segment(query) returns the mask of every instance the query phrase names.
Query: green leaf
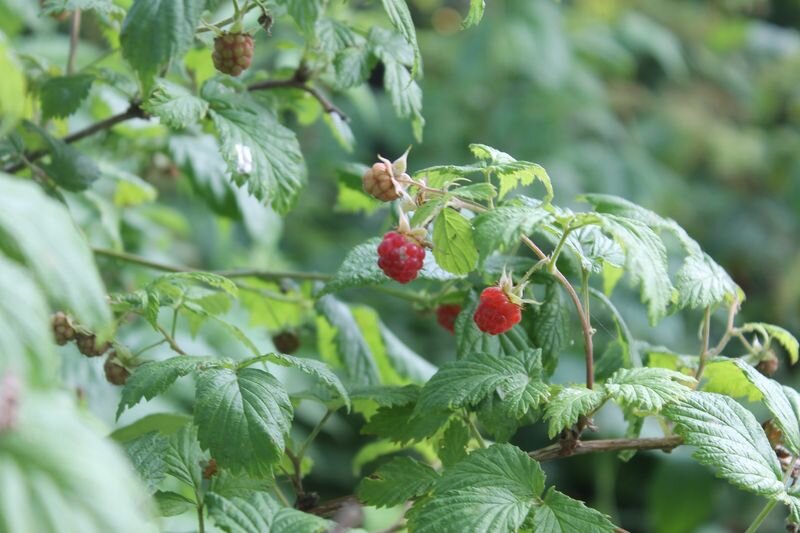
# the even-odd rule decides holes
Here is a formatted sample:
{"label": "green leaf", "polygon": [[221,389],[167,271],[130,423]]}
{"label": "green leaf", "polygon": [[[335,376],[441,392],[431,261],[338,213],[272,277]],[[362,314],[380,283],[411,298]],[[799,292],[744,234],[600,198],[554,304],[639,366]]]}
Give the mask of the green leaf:
{"label": "green leaf", "polygon": [[442,463],[445,468],[449,467],[464,459],[467,455],[467,447],[471,438],[469,429],[461,418],[453,418],[438,443],[437,448],[437,454]]}
{"label": "green leaf", "polygon": [[681,308],[689,307],[694,309],[705,308],[736,298],[741,290],[733,281],[725,270],[706,254],[687,256],[683,265],[676,275],[676,287],[679,293],[678,304]]}
{"label": "green leaf", "polygon": [[455,409],[475,405],[496,390],[511,415],[518,418],[524,415],[528,410],[536,407],[549,397],[549,387],[542,381],[541,350],[529,350],[501,357],[492,354],[476,353],[461,360],[445,363],[423,388],[415,410],[415,416],[426,412],[447,409]]}
{"label": "green leaf", "polygon": [[582,415],[589,415],[599,409],[608,398],[607,393],[600,387],[593,389],[589,389],[583,386],[574,385],[561,389],[547,404],[544,417],[549,420],[548,429],[548,436],[552,439],[564,429],[574,426]]}
{"label": "green leaf", "polygon": [[336,529],[336,524],[323,519],[315,515],[289,508],[282,508],[275,514],[270,533],[325,533]]}
{"label": "green leaf", "polygon": [[[414,136],[419,143],[422,139],[422,131],[425,121],[421,114],[422,108],[422,92],[409,69],[415,70],[418,63],[418,52],[406,43],[400,35],[380,28],[372,28],[369,35],[369,42],[370,50],[384,63],[384,85],[391,99],[394,108],[397,114],[402,117],[411,117]],[[405,5],[405,0],[383,0],[387,2],[397,2]]]}
{"label": "green leaf", "polygon": [[583,502],[571,498],[557,491],[551,487],[547,492],[541,506],[535,507],[533,517],[533,529],[538,533],[612,533],[617,529],[605,515],[594,509],[585,506]]}
{"label": "green leaf", "polygon": [[174,433],[191,421],[191,416],[183,414],[167,413],[156,413],[147,415],[126,426],[115,429],[108,437],[120,443],[125,443],[132,440],[152,432],[157,432],[163,435],[170,435]]}
{"label": "green leaf", "polygon": [[271,531],[274,516],[281,507],[269,494],[262,492],[254,492],[246,498],[238,497],[227,498],[213,492],[206,495],[210,517],[218,528],[228,533],[260,533]]}
{"label": "green leaf", "polygon": [[133,406],[143,399],[149,400],[162,393],[179,378],[194,371],[211,360],[212,358],[187,356],[182,355],[157,362],[147,362],[137,367],[128,379],[123,390],[117,412],[117,419],[128,408]]}
{"label": "green leaf", "polygon": [[40,86],[40,94],[43,118],[51,118],[55,117],[62,118],[69,116],[76,112],[82,102],[88,95],[95,77],[90,74],[76,74],[49,78]]}
{"label": "green leaf", "polygon": [[485,0],[470,0],[470,5],[468,13],[461,26],[465,29],[477,25],[481,20],[483,16],[485,7]]}
{"label": "green leaf", "polygon": [[782,471],[774,452],[761,427],[754,416],[731,398],[711,393],[696,392],[690,394],[680,402],[667,406],[663,414],[676,424],[676,431],[685,439],[686,443],[698,447],[692,456],[699,462],[710,467],[721,477],[743,490],[765,496],[775,496],[783,493]]}
{"label": "green leaf", "polygon": [[257,474],[268,474],[273,466],[283,455],[286,437],[291,427],[293,408],[286,392],[278,380],[266,371],[250,368],[246,368],[237,372],[227,369],[209,369],[198,375],[194,421],[198,428],[198,437],[201,445],[208,450],[221,466],[229,467],[235,471],[244,470]]}
{"label": "green leaf", "polygon": [[434,498],[425,499],[415,504],[407,514],[409,530],[418,533],[493,533],[518,531],[530,510],[530,504],[507,490],[494,488],[469,488],[462,490],[443,493]]}
{"label": "green leaf", "polygon": [[404,443],[415,441],[421,441],[435,434],[448,423],[452,413],[441,409],[428,411],[423,413],[414,413],[414,403],[402,405],[396,405],[389,407],[381,407],[362,428],[362,433],[375,435],[386,438],[393,442]]}
{"label": "green leaf", "polygon": [[404,38],[413,51],[414,56],[413,69],[413,74],[420,70],[421,56],[416,37],[416,30],[407,5],[406,0],[382,0],[382,4],[392,23]]}
{"label": "green leaf", "polygon": [[457,275],[465,275],[472,271],[478,259],[478,254],[472,235],[472,226],[468,220],[455,210],[451,209],[443,209],[435,219],[433,229],[433,253],[438,264],[445,270]]}
{"label": "green leaf", "polygon": [[9,373],[22,377],[26,382],[38,385],[52,385],[57,383],[57,371],[59,360],[56,356],[52,336],[51,319],[45,298],[27,271],[20,266],[0,255],[0,322],[3,326],[0,330],[0,376]]}
{"label": "green leaf", "polygon": [[[381,241],[381,238],[374,238],[353,248],[346,256],[341,266],[332,279],[325,286],[320,294],[324,295],[350,288],[377,285],[385,283],[390,280],[378,266],[378,259],[377,248]],[[442,281],[457,279],[457,276],[443,270],[437,265],[433,255],[427,252],[423,265],[418,275],[418,279],[424,279]]]}
{"label": "green leaf", "polygon": [[547,192],[542,201],[547,205],[552,199],[554,194],[550,178],[545,169],[538,164],[525,161],[518,161],[508,154],[483,144],[470,144],[469,147],[474,156],[485,163],[484,171],[494,173],[500,181],[500,189],[498,195],[501,199],[510,191],[520,186],[528,186],[539,180],[544,186]]}
{"label": "green leaf", "polygon": [[182,86],[160,78],[148,99],[142,106],[144,110],[160,119],[163,124],[175,129],[182,129],[199,122],[207,113],[209,106],[208,102],[194,95],[188,90]]}
{"label": "green leaf", "polygon": [[254,101],[249,95],[233,93],[216,83],[208,83],[203,87],[202,95],[210,104],[209,115],[220,136],[222,156],[226,161],[235,183],[239,185],[247,185],[249,191],[257,198],[268,202],[279,214],[285,214],[293,205],[305,181],[306,171],[301,151],[295,133],[281,124],[272,113]]}
{"label": "green leaf", "polygon": [[120,16],[124,15],[124,10],[118,6],[114,5],[113,0],[44,0],[42,7],[42,14],[48,15],[53,14],[57,15],[65,11],[72,12],[78,9],[82,11],[88,11],[92,10],[101,15],[107,15]]}
{"label": "green leaf", "polygon": [[106,292],[96,268],[88,245],[75,226],[69,214],[61,204],[45,196],[37,185],[0,174],[0,249],[5,250],[8,245],[12,246],[15,254],[22,258],[53,304],[69,311],[81,323],[101,337],[107,337],[113,328],[111,313],[106,300]]}
{"label": "green leaf", "polygon": [[534,307],[533,312],[528,314],[530,318],[524,325],[534,346],[541,348],[544,369],[548,376],[552,374],[557,366],[561,349],[567,344],[570,332],[570,311],[562,290],[556,283],[550,283],[546,286],[544,301],[538,306]]}
{"label": "green leaf", "polygon": [[485,182],[477,182],[455,188],[449,192],[454,196],[462,199],[471,200],[489,200],[497,196],[497,192],[495,187],[493,184]]}
{"label": "green leaf", "polygon": [[592,214],[589,216],[597,216],[599,225],[622,247],[626,257],[626,270],[636,284],[640,285],[642,301],[647,304],[649,321],[654,324],[664,316],[672,298],[672,286],[667,270],[666,250],[660,237],[649,227],[640,221],[609,214]]}
{"label": "green leaf", "polygon": [[475,243],[480,253],[481,259],[485,259],[489,255],[496,250],[502,249],[507,250],[518,244],[521,236],[531,234],[537,226],[547,222],[551,217],[550,213],[539,205],[504,205],[477,216],[473,222],[475,229]]}
{"label": "green leaf", "polygon": [[139,74],[145,86],[149,87],[154,76],[168,63],[179,58],[188,50],[194,39],[194,33],[205,6],[205,0],[134,0],[122,24],[120,38],[123,56]]}
{"label": "green leaf", "polygon": [[773,339],[783,346],[788,353],[792,365],[798,361],[798,351],[800,346],[797,339],[791,333],[785,329],[775,325],[764,323],[748,323],[739,328],[743,332],[759,332],[766,338],[771,340]]}
{"label": "green leaf", "polygon": [[347,377],[353,384],[368,385],[375,385],[379,383],[380,379],[377,366],[370,349],[349,307],[333,297],[329,295],[317,300],[316,309],[335,330],[335,350],[342,364]]}
{"label": "green leaf", "polygon": [[74,407],[74,400],[68,394],[44,393],[28,388],[22,392],[17,419],[13,428],[0,433],[0,517],[0,531],[15,532],[45,532],[66,531],[139,533],[156,528],[143,507],[132,502],[147,502],[147,494],[119,447],[98,434],[96,425]]}
{"label": "green leaf", "polygon": [[622,368],[616,372],[605,382],[605,389],[612,398],[623,405],[645,412],[659,412],[668,404],[678,401],[687,395],[693,389],[689,388],[697,383],[693,377],[681,373],[661,368],[634,368],[628,369]]}
{"label": "green leaf", "polygon": [[24,106],[19,104],[26,100],[26,80],[24,71],[13,50],[8,43],[5,35],[0,30],[0,72],[4,73],[0,81],[0,137],[5,135],[14,128],[17,123],[24,115]]}
{"label": "green leaf", "polygon": [[170,491],[159,491],[154,494],[154,498],[158,507],[160,514],[165,517],[176,516],[195,510],[197,504],[192,500],[180,494]]}
{"label": "green leaf", "polygon": [[78,192],[86,190],[100,175],[100,170],[92,159],[68,144],[47,134],[44,130],[38,130],[50,150],[50,162],[41,165],[42,169],[61,187],[69,191]]}
{"label": "green leaf", "polygon": [[384,464],[369,476],[363,479],[358,486],[356,493],[360,501],[369,505],[377,507],[388,507],[397,505],[426,494],[437,480],[439,476],[432,468],[409,457],[398,457]]}
{"label": "green leaf", "polygon": [[165,455],[170,442],[166,437],[156,432],[152,432],[124,443],[124,448],[134,467],[151,493],[165,477],[167,470],[167,465],[165,461]]}
{"label": "green leaf", "polygon": [[277,0],[277,4],[285,6],[290,16],[294,19],[297,24],[305,33],[310,35],[314,33],[315,26],[324,8],[323,3],[319,0]]}
{"label": "green leaf", "polygon": [[490,533],[517,531],[532,507],[534,500],[540,496],[544,489],[544,475],[539,464],[517,447],[507,444],[498,444],[485,449],[476,450],[466,458],[445,471],[433,489],[433,497],[418,501],[408,514],[409,529],[417,533],[461,533],[465,531]]}
{"label": "green leaf", "polygon": [[290,355],[278,353],[267,354],[268,360],[279,365],[295,368],[305,373],[312,375],[321,381],[327,388],[336,393],[338,397],[342,399],[349,412],[351,405],[350,398],[344,386],[338,377],[325,363],[311,359],[295,357]]}
{"label": "green leaf", "polygon": [[708,363],[703,374],[703,382],[700,388],[704,391],[717,393],[736,398],[747,398],[748,401],[760,401],[762,397],[761,391],[749,381],[741,369],[735,364],[734,360],[722,357],[717,357]]}
{"label": "green leaf", "polygon": [[794,455],[800,454],[800,426],[797,413],[785,391],[787,388],[775,381],[766,377],[749,364],[738,358],[733,363],[739,367],[750,382],[761,391],[763,402],[773,416],[773,420],[782,431],[785,445]]}
{"label": "green leaf", "polygon": [[198,491],[203,486],[202,467],[211,457],[200,448],[197,435],[199,431],[191,422],[186,424],[176,432],[169,436],[169,443],[164,458],[166,465],[166,470],[168,474]]}

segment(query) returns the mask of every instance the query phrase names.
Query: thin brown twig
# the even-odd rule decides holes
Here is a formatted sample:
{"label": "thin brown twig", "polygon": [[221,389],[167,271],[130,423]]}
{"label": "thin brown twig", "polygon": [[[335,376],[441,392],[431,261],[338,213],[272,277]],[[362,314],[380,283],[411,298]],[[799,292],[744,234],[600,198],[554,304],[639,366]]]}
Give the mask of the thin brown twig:
{"label": "thin brown twig", "polygon": [[[146,114],[142,109],[138,101],[133,101],[127,110],[123,112],[93,124],[83,129],[64,137],[60,140],[68,144],[73,143],[82,139],[111,128],[122,122],[126,121],[133,118],[147,118]],[[26,166],[26,161],[33,162],[48,154],[49,150],[37,150],[23,155],[23,161],[9,166],[3,169],[3,172],[10,173],[15,173]]]}
{"label": "thin brown twig", "polygon": [[247,91],[254,91],[286,88],[290,88],[302,90],[313,96],[320,104],[325,112],[329,114],[335,114],[347,122],[349,119],[346,114],[336,106],[318,89],[308,84],[308,80],[303,79],[303,76],[296,74],[291,78],[282,80],[267,80],[249,85]]}
{"label": "thin brown twig", "polygon": [[81,9],[75,9],[72,14],[71,18],[70,39],[69,49],[66,69],[66,73],[69,75],[73,74],[75,70],[75,64],[81,24]]}
{"label": "thin brown twig", "polygon": [[576,441],[574,446],[565,450],[560,443],[553,444],[537,450],[529,452],[529,456],[540,462],[568,457],[577,455],[628,450],[659,450],[670,451],[683,443],[683,439],[677,435],[671,437],[628,439],[611,439]]}
{"label": "thin brown twig", "polygon": [[708,353],[709,357],[718,355],[725,347],[730,340],[731,336],[735,333],[734,322],[739,309],[739,300],[735,299],[730,306],[727,320],[726,329],[723,336],[715,347]]}
{"label": "thin brown twig", "polygon": [[[579,296],[573,286],[557,268],[554,268],[552,273],[560,284],[564,287],[574,304],[580,320],[584,338],[586,377],[586,387],[592,390],[594,383],[593,341],[592,340],[593,332],[590,321],[585,312]],[[541,259],[546,259],[547,255],[527,236],[522,236],[523,243],[527,246]]]}
{"label": "thin brown twig", "polygon": [[182,349],[180,347],[172,336],[160,325],[155,325],[158,330],[164,337],[172,349],[174,351],[182,355],[187,355],[185,351]]}

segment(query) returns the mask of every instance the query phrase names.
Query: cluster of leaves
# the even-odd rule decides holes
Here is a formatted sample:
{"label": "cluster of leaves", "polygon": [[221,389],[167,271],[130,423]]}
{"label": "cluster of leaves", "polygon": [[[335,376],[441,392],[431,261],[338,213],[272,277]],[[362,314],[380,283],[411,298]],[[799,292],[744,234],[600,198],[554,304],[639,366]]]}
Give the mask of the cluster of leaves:
{"label": "cluster of leaves", "polygon": [[[201,531],[206,517],[224,532],[322,532],[335,524],[299,508],[307,495],[301,483],[312,467],[307,452],[325,422],[340,410],[364,417],[363,433],[378,437],[361,451],[357,467],[379,459],[383,464],[361,481],[356,494],[363,504],[380,507],[412,503],[405,526],[413,532],[615,531],[610,518],[546,484],[537,453],[508,444],[520,428],[542,423],[567,456],[597,411],[610,402],[623,410],[633,451],[646,417],[656,417],[668,431],[696,448],[695,458],[735,486],[789,506],[791,521],[800,522],[800,498],[791,475],[800,451],[800,396],[754,370],[778,343],[796,363],[799,345],[787,330],[766,323],[733,324],[744,293],[677,223],[618,197],[594,194],[579,198],[592,208],[581,213],[555,205],[551,179],[542,167],[479,143],[469,146],[476,162],[417,170],[402,208],[414,226],[428,230],[433,249],[415,285],[426,292],[394,290],[378,267],[375,238],[352,249],[336,274],[319,276],[261,271],[198,271],[158,263],[117,250],[94,250],[100,255],[172,272],[126,283],[114,278],[116,263],[103,263],[116,292],[108,296],[88,243],[99,219],[112,229],[102,237],[122,249],[124,235],[147,223],[125,209],[154,202],[155,188],[120,165],[94,160],[56,134],[70,117],[109,89],[126,96],[124,108],[85,136],[135,118],[158,118],[140,128],[145,138],[169,132],[165,150],[215,211],[226,212],[226,197],[242,203],[237,185],[281,215],[291,209],[306,177],[300,145],[283,112],[291,109],[301,122],[323,115],[342,141],[352,142],[345,120],[320,92],[318,81],[337,91],[363,85],[377,60],[383,64],[385,87],[399,115],[410,118],[415,135],[421,136],[420,52],[405,1],[383,0],[392,29],[351,24],[323,2],[276,1],[270,8],[293,19],[302,50],[274,80],[255,72],[249,85],[212,73],[200,21],[222,3],[214,0],[133,0],[126,11],[109,0],[45,0],[43,14],[80,9],[92,15],[107,41],[119,46],[128,69],[93,67],[63,76],[30,58],[23,72],[6,40],[0,41],[0,64],[9,67],[0,102],[26,101],[25,109],[4,113],[0,156],[9,173],[25,168],[24,178],[0,175],[0,312],[8,326],[0,331],[0,494],[35,494],[26,502],[0,497],[0,530],[143,531],[154,518],[195,514]],[[61,308],[104,340],[111,339],[132,373],[121,391],[117,414],[131,420],[103,439],[62,389],[48,316]],[[455,327],[456,359],[436,368],[384,325],[374,308],[341,300],[339,292],[366,287],[405,298],[430,309],[443,302],[463,305]],[[611,299],[623,277],[637,290],[651,324],[680,311],[704,310],[704,340],[697,355],[683,355],[634,339]],[[485,335],[474,325],[475,290],[496,281],[501,270],[531,282],[526,295],[540,302],[526,309],[523,322],[500,336]],[[296,327],[316,341],[307,358],[284,353],[251,336],[236,313],[274,332]],[[564,348],[572,338],[584,338],[588,372],[587,384],[551,383]],[[587,302],[594,297],[614,315],[618,331],[593,368],[592,319]],[[175,391],[183,377],[192,376],[194,388],[185,400],[192,414],[136,412]],[[771,442],[753,415],[732,398],[744,397],[763,402],[781,433],[780,443]],[[327,412],[304,439],[298,438],[295,416],[303,402],[320,404]],[[718,346],[708,347],[712,313],[726,307],[731,317]],[[212,328],[222,332],[223,346],[202,345],[176,336],[182,321],[193,338]],[[747,353],[734,359],[721,356],[732,337],[740,338]],[[126,331],[145,324],[157,339],[152,345]],[[283,366],[304,376],[303,387],[290,391]],[[465,26],[481,19],[483,1],[472,0]],[[775,447],[787,449],[792,462],[781,465]],[[111,177],[114,187],[99,194],[100,177]],[[671,273],[668,252],[676,251],[681,266]],[[75,225],[89,211],[85,235]],[[261,10],[260,2],[239,2],[245,9]],[[136,146],[129,136],[119,152]]]}

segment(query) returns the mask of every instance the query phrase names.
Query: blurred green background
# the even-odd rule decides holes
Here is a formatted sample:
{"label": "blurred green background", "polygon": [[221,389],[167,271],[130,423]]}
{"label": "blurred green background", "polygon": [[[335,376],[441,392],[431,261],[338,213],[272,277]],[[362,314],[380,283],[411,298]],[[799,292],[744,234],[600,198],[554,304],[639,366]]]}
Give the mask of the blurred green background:
{"label": "blurred green background", "polygon": [[[747,294],[742,319],[774,322],[800,334],[800,3],[795,0],[573,0],[488,0],[486,14],[479,27],[459,31],[466,0],[410,0],[423,55],[424,141],[416,144],[407,121],[396,117],[381,86],[380,66],[372,73],[370,87],[332,95],[350,117],[356,142],[353,153],[342,148],[322,121],[309,125],[304,107],[287,105],[286,118],[299,134],[309,169],[309,184],[292,213],[283,221],[225,183],[219,175],[224,169],[212,148],[200,169],[181,160],[179,147],[167,143],[158,126],[136,121],[117,129],[126,142],[98,139],[81,144],[96,155],[113,157],[157,188],[162,204],[137,207],[124,213],[118,234],[91,222],[85,226],[96,246],[124,244],[126,248],[166,262],[213,268],[237,266],[282,267],[333,272],[351,247],[385,231],[392,222],[385,209],[369,213],[353,208],[353,201],[339,202],[341,170],[351,163],[371,164],[377,153],[396,158],[411,143],[410,168],[470,161],[467,145],[477,141],[545,166],[554,182],[557,203],[579,208],[573,197],[586,191],[617,194],[678,221],[727,270]],[[646,452],[625,463],[612,455],[571,458],[545,464],[548,477],[559,489],[612,515],[615,522],[634,532],[742,531],[760,509],[762,502],[734,489],[689,460],[687,449],[669,454]],[[317,463],[308,484],[327,498],[351,493],[356,479],[351,467],[353,455],[368,438],[358,435],[359,418],[333,418],[311,453]],[[429,311],[410,308],[407,303],[363,290],[344,294],[344,299],[374,304],[383,319],[408,345],[436,364],[453,358],[453,338],[436,326]],[[0,23],[26,61],[48,71],[53,63],[63,64],[68,24],[37,18],[32,0],[0,2],[7,16]],[[698,316],[669,317],[655,330],[649,328],[635,293],[622,289],[613,296],[638,338],[696,354]],[[276,70],[293,66],[298,54],[296,31],[286,19],[278,19],[270,37],[258,34],[255,67]],[[125,107],[125,97],[101,86],[93,90],[91,105],[70,119],[71,130]],[[555,381],[582,381],[581,340],[575,339],[574,350],[564,353]],[[108,45],[88,21],[79,65],[101,58]],[[88,372],[77,354],[64,368],[70,380],[91,390],[91,379],[102,380],[100,367]],[[367,24],[384,21],[368,2],[333,3],[335,8]],[[620,413],[609,407],[596,417],[601,436],[619,436],[626,430]],[[93,409],[111,423],[115,392],[88,393]],[[528,451],[547,444],[545,432],[537,427],[522,431],[513,442]],[[595,315],[600,348],[614,324],[601,313]],[[153,274],[142,271],[136,279],[108,277],[110,287],[135,286]],[[171,395],[169,409],[191,409],[181,385]],[[76,201],[73,210],[92,222],[100,207]],[[775,511],[763,531],[782,531],[782,511]],[[797,383],[796,372],[782,360],[779,378]],[[122,63],[117,53],[99,61],[112,72]],[[312,426],[319,413],[299,410],[298,418]],[[195,195],[216,198],[219,216]],[[270,331],[250,329],[255,339],[268,343]],[[304,334],[303,351],[314,353],[314,339]],[[144,342],[135,329],[127,332],[130,345]],[[135,415],[166,408],[163,403],[133,411]],[[219,347],[213,332],[196,340]],[[720,332],[724,318],[719,312],[711,332]],[[196,53],[198,65],[207,59],[207,50],[199,49]],[[644,435],[658,434],[658,427],[646,427]]]}

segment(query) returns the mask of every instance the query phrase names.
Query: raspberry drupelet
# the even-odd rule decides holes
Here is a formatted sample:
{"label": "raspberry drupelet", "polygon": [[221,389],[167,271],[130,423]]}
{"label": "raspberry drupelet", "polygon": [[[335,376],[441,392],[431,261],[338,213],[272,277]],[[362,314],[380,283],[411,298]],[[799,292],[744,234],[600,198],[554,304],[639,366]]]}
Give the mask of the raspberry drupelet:
{"label": "raspberry drupelet", "polygon": [[378,265],[387,276],[403,284],[410,282],[417,277],[419,271],[422,267],[425,256],[425,248],[414,238],[395,231],[387,232],[378,248]]}

